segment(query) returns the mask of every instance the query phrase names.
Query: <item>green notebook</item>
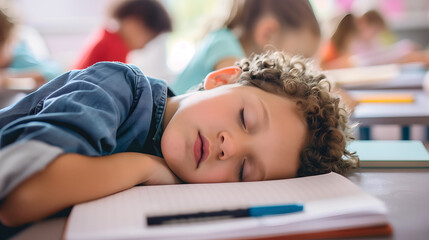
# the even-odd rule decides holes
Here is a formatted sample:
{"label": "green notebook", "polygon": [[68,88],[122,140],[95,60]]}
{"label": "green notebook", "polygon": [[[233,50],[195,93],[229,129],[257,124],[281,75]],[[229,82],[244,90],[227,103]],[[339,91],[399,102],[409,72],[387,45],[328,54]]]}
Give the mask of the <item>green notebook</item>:
{"label": "green notebook", "polygon": [[348,149],[352,151],[356,151],[360,159],[360,167],[364,168],[391,167],[417,168],[422,167],[429,167],[429,154],[421,141],[411,140],[407,141],[403,140],[393,141],[367,140],[357,140],[350,143]]}

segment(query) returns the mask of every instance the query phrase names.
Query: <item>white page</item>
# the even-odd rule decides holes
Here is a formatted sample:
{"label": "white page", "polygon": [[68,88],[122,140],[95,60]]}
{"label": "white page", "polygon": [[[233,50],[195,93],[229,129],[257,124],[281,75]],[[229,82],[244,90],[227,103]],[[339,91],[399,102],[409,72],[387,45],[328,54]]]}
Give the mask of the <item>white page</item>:
{"label": "white page", "polygon": [[[236,183],[204,184],[191,184],[160,186],[150,186],[136,187],[105,198],[78,205],[74,207],[69,220],[65,239],[106,239],[110,238],[135,239],[142,237],[149,239],[160,239],[173,236],[177,239],[199,239],[217,236],[242,236],[246,232],[250,234],[250,229],[259,229],[257,233],[262,234],[273,232],[276,227],[294,223],[295,229],[298,223],[334,216],[343,215],[344,220],[336,220],[337,224],[330,227],[341,227],[338,223],[342,222],[344,227],[349,225],[364,226],[369,224],[364,222],[359,224],[354,218],[349,217],[356,213],[364,212],[366,217],[371,214],[379,216],[384,216],[386,210],[382,202],[363,192],[355,185],[347,179],[335,173],[331,173],[322,175],[284,180]],[[247,218],[172,226],[146,227],[146,215],[159,214],[168,214],[240,208],[257,205],[278,204],[285,204],[294,202],[304,203],[304,212],[274,217],[260,218]],[[303,231],[309,231],[308,226],[301,227]],[[378,222],[386,222],[385,218],[381,218]],[[283,226],[281,232],[287,232]],[[293,228],[288,231],[293,232]]]}

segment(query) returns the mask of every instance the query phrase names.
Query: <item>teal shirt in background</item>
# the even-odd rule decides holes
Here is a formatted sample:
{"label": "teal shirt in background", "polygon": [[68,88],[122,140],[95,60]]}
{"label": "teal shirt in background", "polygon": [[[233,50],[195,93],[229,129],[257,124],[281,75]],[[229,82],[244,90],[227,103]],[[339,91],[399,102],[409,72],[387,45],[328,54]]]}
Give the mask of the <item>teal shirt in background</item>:
{"label": "teal shirt in background", "polygon": [[24,42],[20,42],[15,48],[13,52],[12,63],[8,66],[7,70],[13,73],[19,73],[34,70],[38,72],[48,81],[54,78],[62,73],[62,69],[60,67],[57,63],[47,59],[37,59]]}
{"label": "teal shirt in background", "polygon": [[171,88],[176,95],[185,93],[189,90],[198,86],[208,73],[214,70],[215,65],[222,59],[231,57],[238,58],[243,58],[245,55],[240,43],[236,36],[227,28],[223,28],[212,32],[206,37],[196,51],[192,59],[184,70],[172,84]]}

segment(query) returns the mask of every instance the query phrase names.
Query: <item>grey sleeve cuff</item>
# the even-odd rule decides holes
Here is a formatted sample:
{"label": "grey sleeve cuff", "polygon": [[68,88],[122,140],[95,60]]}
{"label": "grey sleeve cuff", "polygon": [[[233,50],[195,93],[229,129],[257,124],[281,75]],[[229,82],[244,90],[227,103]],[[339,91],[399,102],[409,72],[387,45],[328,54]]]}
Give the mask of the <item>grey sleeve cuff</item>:
{"label": "grey sleeve cuff", "polygon": [[62,149],[58,147],[50,145],[40,141],[30,140],[32,141],[18,142],[1,149],[0,154],[0,199],[2,199],[14,189],[18,185],[23,181],[37,172],[42,170],[58,156],[63,153]]}

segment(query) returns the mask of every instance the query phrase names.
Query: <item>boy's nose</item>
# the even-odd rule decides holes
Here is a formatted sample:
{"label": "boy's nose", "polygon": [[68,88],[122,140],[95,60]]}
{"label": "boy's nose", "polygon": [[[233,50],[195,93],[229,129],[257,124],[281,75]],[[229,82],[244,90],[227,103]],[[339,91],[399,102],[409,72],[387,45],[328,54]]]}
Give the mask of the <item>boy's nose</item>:
{"label": "boy's nose", "polygon": [[240,146],[232,139],[231,135],[227,132],[221,132],[219,135],[219,154],[218,158],[221,160],[227,160],[237,155],[240,151]]}

